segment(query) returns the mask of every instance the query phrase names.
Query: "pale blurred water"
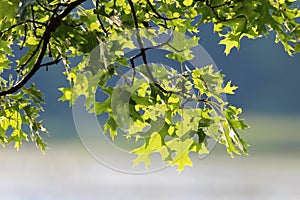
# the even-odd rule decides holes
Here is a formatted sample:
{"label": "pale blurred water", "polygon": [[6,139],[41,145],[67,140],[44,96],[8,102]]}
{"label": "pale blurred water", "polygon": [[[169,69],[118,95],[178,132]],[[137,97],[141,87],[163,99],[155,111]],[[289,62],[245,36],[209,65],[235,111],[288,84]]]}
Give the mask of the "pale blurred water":
{"label": "pale blurred water", "polygon": [[166,199],[175,200],[179,199],[232,200],[262,199],[267,200],[287,199],[292,200],[300,200],[300,165],[299,154],[288,155],[280,154],[262,154],[239,158],[233,160],[223,153],[218,153],[218,149],[205,159],[201,160],[194,158],[194,166],[187,168],[179,176],[174,166],[158,172],[142,175],[135,175],[120,173],[104,167],[91,157],[79,142],[50,145],[47,155],[43,155],[31,145],[25,147],[19,152],[10,149],[1,149],[0,154],[1,165],[0,170],[0,200],[29,200],[68,199],[72,200],[83,199]]}

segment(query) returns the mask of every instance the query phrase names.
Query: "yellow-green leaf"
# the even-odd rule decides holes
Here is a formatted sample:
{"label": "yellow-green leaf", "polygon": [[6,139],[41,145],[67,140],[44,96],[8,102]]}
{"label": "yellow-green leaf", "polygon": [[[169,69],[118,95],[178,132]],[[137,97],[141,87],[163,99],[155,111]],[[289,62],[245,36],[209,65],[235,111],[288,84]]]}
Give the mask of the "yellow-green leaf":
{"label": "yellow-green leaf", "polygon": [[183,3],[185,6],[191,6],[193,2],[193,0],[184,0]]}
{"label": "yellow-green leaf", "polygon": [[224,92],[228,94],[235,94],[234,89],[235,91],[238,87],[233,85],[232,87],[231,85],[231,81],[229,81],[226,85],[224,89]]}

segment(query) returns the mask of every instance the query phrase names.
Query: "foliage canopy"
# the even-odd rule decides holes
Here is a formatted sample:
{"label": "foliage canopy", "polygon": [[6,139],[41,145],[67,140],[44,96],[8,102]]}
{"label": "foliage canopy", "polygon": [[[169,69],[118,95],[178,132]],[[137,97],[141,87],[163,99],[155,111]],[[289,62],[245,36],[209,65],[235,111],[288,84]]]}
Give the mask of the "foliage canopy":
{"label": "foliage canopy", "polygon": [[[230,155],[243,153],[247,154],[246,148],[247,144],[239,135],[239,131],[248,127],[239,116],[242,110],[229,104],[224,97],[225,94],[234,94],[236,87],[229,82],[224,84],[224,75],[214,70],[212,66],[198,66],[192,69],[188,62],[194,58],[192,50],[198,43],[199,39],[196,35],[199,25],[205,23],[213,23],[215,32],[220,36],[220,44],[225,46],[225,54],[229,54],[232,48],[239,48],[241,39],[245,37],[253,39],[268,35],[271,31],[276,33],[276,42],[281,43],[288,54],[293,55],[300,51],[300,28],[299,24],[300,10],[292,5],[294,0],[137,0],[93,0],[91,5],[86,4],[88,0],[1,0],[0,7],[0,142],[3,146],[14,141],[16,149],[20,148],[22,142],[31,139],[44,152],[47,146],[40,135],[47,132],[39,118],[39,113],[43,111],[43,96],[34,83],[28,84],[33,75],[39,70],[62,62],[66,68],[65,74],[70,84],[68,88],[58,88],[62,93],[61,101],[69,101],[72,106],[80,95],[86,96],[85,106],[87,110],[98,115],[106,113],[107,117],[104,129],[113,138],[120,134],[126,134],[127,139],[143,140],[143,145],[131,151],[137,155],[134,165],[144,162],[146,167],[150,164],[150,155],[154,152],[160,153],[162,160],[171,165],[178,165],[179,172],[186,166],[192,166],[188,153],[192,151],[201,154],[208,154],[207,141],[212,139],[224,145]],[[163,50],[167,58],[177,63],[179,68],[168,68],[163,65],[150,63],[148,57],[148,52],[155,49]],[[21,58],[14,58],[13,46],[20,48],[24,54]],[[99,89],[108,97],[103,101],[98,101],[95,95]],[[70,62],[70,58],[80,58],[80,63],[75,66]],[[123,81],[120,85],[108,84],[117,78]],[[135,64],[138,59],[142,64]],[[193,37],[185,37],[186,33]]]}

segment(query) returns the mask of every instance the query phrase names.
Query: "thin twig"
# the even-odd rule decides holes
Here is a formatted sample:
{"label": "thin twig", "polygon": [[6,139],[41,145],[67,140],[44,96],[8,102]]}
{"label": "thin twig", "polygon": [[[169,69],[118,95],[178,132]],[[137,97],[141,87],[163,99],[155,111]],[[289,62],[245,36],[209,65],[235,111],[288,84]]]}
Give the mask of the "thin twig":
{"label": "thin twig", "polygon": [[63,5],[61,3],[58,3],[54,9],[51,9],[46,7],[38,0],[36,0],[37,4],[43,8],[45,10],[52,13],[56,13],[56,12],[60,5],[61,6]]}
{"label": "thin twig", "polygon": [[151,0],[146,0],[148,5],[150,6],[151,10],[155,13],[155,17],[161,19],[166,20],[164,21],[169,21],[179,19],[179,17],[170,18],[162,16],[154,7],[150,1]]}
{"label": "thin twig", "polygon": [[25,43],[27,39],[27,24],[25,24],[24,27],[24,36],[23,41],[20,47],[20,50],[22,50]]}
{"label": "thin twig", "polygon": [[41,39],[35,49],[31,54],[29,58],[22,64],[21,63],[20,68],[19,66],[16,70],[16,72],[20,73],[19,72],[24,69],[25,66],[29,64],[30,61],[31,63],[31,61],[37,53],[40,48],[40,47],[42,43],[42,39]]}
{"label": "thin twig", "polygon": [[31,7],[31,12],[32,18],[33,24],[32,22],[33,28],[33,33],[35,37],[38,37],[36,31],[37,27],[35,23],[35,17],[34,12],[33,5],[29,6]]}
{"label": "thin twig", "polygon": [[139,35],[139,30],[138,21],[135,9],[132,0],[128,0],[132,13],[133,22],[137,32],[136,37],[137,35],[137,40],[140,50],[140,55],[142,58],[144,65],[145,63],[147,74],[148,72],[149,78],[150,78],[152,82],[156,82],[155,79],[152,74],[150,69],[149,68],[147,61],[147,59],[145,51],[140,34]]}
{"label": "thin twig", "polygon": [[40,65],[40,67],[44,67],[45,66],[46,67],[46,71],[48,71],[48,66],[54,65],[58,64],[62,59],[60,54],[55,60],[45,63]]}
{"label": "thin twig", "polygon": [[213,6],[209,0],[206,0],[205,2],[206,6],[208,6],[214,14],[217,19],[221,21],[226,21],[226,19],[222,19],[218,14],[215,9],[218,8],[222,7],[227,5],[228,6],[230,5],[231,1],[225,2],[222,4]]}
{"label": "thin twig", "polygon": [[[99,22],[101,27],[105,34],[105,36],[108,36],[108,32],[105,27],[101,19],[100,18],[100,17],[97,13],[97,19]],[[97,0],[96,3],[96,9],[100,8],[99,7],[99,0]]]}
{"label": "thin twig", "polygon": [[213,4],[209,1],[211,0],[195,0],[199,2],[204,2],[206,6],[210,8],[210,9],[213,13],[216,18],[220,21],[228,21],[225,19],[223,19],[220,17],[215,9],[225,6],[229,6],[231,3],[231,1],[227,1],[221,4],[217,5],[211,5]]}
{"label": "thin twig", "polygon": [[[158,48],[166,44],[168,44],[172,37],[172,34],[169,38],[167,42],[159,44],[159,45],[146,48],[144,48],[141,37],[139,33],[138,19],[137,18],[135,9],[132,0],[128,0],[132,12],[132,16],[135,27],[137,32],[136,37],[137,35],[137,41],[140,49],[140,53],[134,56],[130,59],[131,64],[133,69],[135,70],[134,60],[133,62],[133,60],[139,57],[142,57],[143,62],[146,68],[147,73],[150,79],[156,87],[157,87],[161,90],[166,93],[170,93],[170,91],[165,90],[155,79],[151,71],[147,61],[146,51],[150,49],[157,48]],[[174,93],[175,95],[175,92]]]}
{"label": "thin twig", "polygon": [[6,29],[0,32],[0,36],[1,35],[6,32],[7,32],[16,27],[27,23],[35,23],[43,26],[47,26],[47,24],[45,23],[40,22],[31,20],[24,20],[26,21],[18,22],[18,23],[13,25]]}

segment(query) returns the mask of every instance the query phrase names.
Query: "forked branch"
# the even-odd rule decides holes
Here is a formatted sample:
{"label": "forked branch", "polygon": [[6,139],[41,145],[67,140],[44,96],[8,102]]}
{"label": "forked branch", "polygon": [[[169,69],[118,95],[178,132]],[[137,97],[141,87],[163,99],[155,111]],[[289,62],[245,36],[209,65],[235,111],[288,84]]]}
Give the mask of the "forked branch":
{"label": "forked branch", "polygon": [[[30,60],[38,53],[37,59],[36,60],[32,68],[26,76],[21,80],[13,86],[6,90],[0,92],[0,97],[3,96],[16,92],[24,86],[33,76],[42,66],[45,66],[42,62],[45,55],[52,35],[57,29],[61,24],[64,17],[65,17],[74,9],[81,4],[87,0],[78,0],[71,3],[64,5],[65,7],[61,14],[53,13],[53,14],[49,20],[45,31],[35,51],[37,51],[32,53],[34,53],[35,54],[30,56]],[[27,65],[29,62],[24,63]],[[62,5],[58,5],[59,8]],[[21,66],[22,69],[25,66]]]}

